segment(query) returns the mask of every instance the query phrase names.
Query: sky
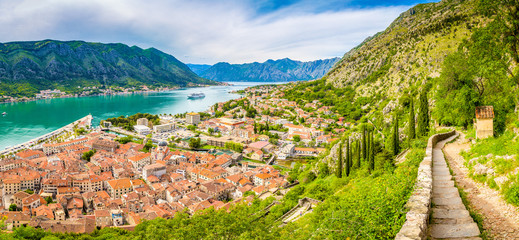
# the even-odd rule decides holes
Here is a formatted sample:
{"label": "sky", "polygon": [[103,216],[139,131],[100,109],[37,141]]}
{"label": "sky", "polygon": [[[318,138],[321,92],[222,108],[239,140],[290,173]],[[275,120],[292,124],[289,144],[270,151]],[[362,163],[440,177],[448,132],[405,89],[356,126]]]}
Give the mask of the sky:
{"label": "sky", "polygon": [[343,56],[347,51],[361,43],[365,39],[386,28],[398,15],[419,3],[431,2],[435,0],[400,0],[388,1],[366,0],[13,0],[0,0],[0,42],[23,41],[34,41],[47,39],[62,40],[82,40],[90,42],[113,43],[122,43],[143,48],[153,47],[172,55],[185,63],[212,64],[219,62],[241,63],[260,62],[272,59],[290,58],[296,60],[307,61]]}

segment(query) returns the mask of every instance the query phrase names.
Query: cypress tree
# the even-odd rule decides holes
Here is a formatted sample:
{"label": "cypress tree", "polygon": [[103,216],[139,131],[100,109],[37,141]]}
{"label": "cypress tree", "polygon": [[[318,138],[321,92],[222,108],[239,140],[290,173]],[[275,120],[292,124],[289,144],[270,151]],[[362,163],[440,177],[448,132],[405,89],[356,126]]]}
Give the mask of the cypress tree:
{"label": "cypress tree", "polygon": [[409,143],[409,147],[411,144],[411,140],[415,138],[415,118],[414,105],[414,101],[412,98],[410,104],[409,118],[408,137]]}
{"label": "cypress tree", "polygon": [[350,168],[351,166],[350,161],[351,163],[350,156],[350,140],[348,139],[346,143],[346,166],[345,168],[346,176],[349,176],[350,174]]}
{"label": "cypress tree", "polygon": [[418,136],[426,136],[428,133],[429,129],[429,107],[428,103],[427,92],[425,88],[424,88],[421,93],[419,99],[419,113],[417,121],[418,126],[417,133]]}
{"label": "cypress tree", "polygon": [[399,148],[399,140],[398,123],[398,118],[396,113],[395,112],[394,118],[393,135],[393,155],[397,155],[398,154],[400,149]]}
{"label": "cypress tree", "polygon": [[362,134],[362,156],[363,160],[366,160],[367,154],[367,148],[366,143],[367,145],[366,136],[366,128],[364,125],[362,128],[363,133]]}
{"label": "cypress tree", "polygon": [[371,147],[372,149],[371,142],[371,136],[370,132],[368,132],[367,137],[367,160],[366,158],[368,165],[368,169],[370,173],[371,173],[373,169],[372,170],[371,161],[371,152],[372,154]]}
{"label": "cypress tree", "polygon": [[342,178],[343,165],[342,160],[342,142],[339,146],[338,158],[337,163],[337,168],[336,175],[338,178]]}
{"label": "cypress tree", "polygon": [[360,168],[361,164],[360,148],[360,140],[357,140],[356,143],[356,168]]}
{"label": "cypress tree", "polygon": [[371,140],[370,147],[370,167],[372,171],[375,169],[375,154],[374,139],[373,132],[371,133],[370,142]]}

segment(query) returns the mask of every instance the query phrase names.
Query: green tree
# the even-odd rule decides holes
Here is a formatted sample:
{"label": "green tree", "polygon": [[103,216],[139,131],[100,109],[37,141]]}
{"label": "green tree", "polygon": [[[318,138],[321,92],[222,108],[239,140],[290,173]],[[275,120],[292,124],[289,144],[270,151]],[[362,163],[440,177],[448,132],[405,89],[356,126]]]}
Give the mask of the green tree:
{"label": "green tree", "polygon": [[121,144],[125,144],[132,141],[134,139],[130,136],[125,136],[127,137],[121,137],[116,139],[116,141],[117,141]]}
{"label": "green tree", "polygon": [[48,204],[53,203],[53,200],[51,196],[47,196],[45,199],[45,200],[47,203]]}
{"label": "green tree", "polygon": [[211,135],[213,135],[214,131],[214,129],[212,128],[208,128],[208,133]]}
{"label": "green tree", "polygon": [[519,64],[519,0],[479,0],[479,10],[494,20],[487,26],[491,30],[492,34],[497,36],[501,40],[500,43],[503,44],[512,60],[515,62],[515,65]]}
{"label": "green tree", "polygon": [[397,156],[400,150],[399,141],[399,134],[398,117],[396,113],[394,115],[393,125],[392,144],[392,150],[393,155]]}
{"label": "green tree", "polygon": [[187,129],[194,132],[196,130],[196,126],[192,125],[188,125]]}
{"label": "green tree", "polygon": [[298,143],[299,142],[301,141],[301,137],[298,135],[294,135],[293,138],[294,142]]}
{"label": "green tree", "polygon": [[417,133],[418,137],[427,136],[429,129],[429,107],[427,95],[427,90],[424,88],[421,93],[419,99],[420,103],[419,108],[419,113],[417,121],[418,123]]}
{"label": "green tree", "polygon": [[350,158],[350,141],[348,138],[346,141],[346,156],[344,172],[346,176],[350,176],[351,159]]}
{"label": "green tree", "polygon": [[362,152],[362,157],[365,161],[367,157],[367,148],[366,143],[367,145],[366,134],[366,128],[364,124],[362,127],[362,149],[361,154]]}
{"label": "green tree", "polygon": [[357,140],[356,143],[356,168],[360,168],[361,164],[361,160],[360,151],[361,147],[360,140]]}
{"label": "green tree", "polygon": [[246,110],[246,117],[250,118],[254,118],[256,116],[257,112],[255,108],[251,107],[250,108]]}
{"label": "green tree", "polygon": [[336,171],[336,175],[338,178],[342,178],[343,166],[343,159],[342,146],[343,148],[342,144],[343,143],[339,144],[338,155]]}
{"label": "green tree", "polygon": [[374,140],[374,136],[373,132],[371,132],[370,141],[370,170],[373,171],[374,171],[375,167],[375,149]]}
{"label": "green tree", "polygon": [[415,121],[414,102],[413,98],[411,98],[409,109],[408,132],[408,143],[410,147],[411,145],[412,139],[416,138],[415,137]]}
{"label": "green tree", "polygon": [[31,189],[26,189],[25,192],[32,195],[33,193],[34,195],[34,191]]}
{"label": "green tree", "polygon": [[193,149],[196,149],[200,147],[201,146],[201,142],[200,138],[194,138],[194,137],[189,140],[189,147]]}
{"label": "green tree", "polygon": [[13,203],[14,204],[10,204],[9,209],[9,211],[17,211],[18,209],[17,205]]}
{"label": "green tree", "polygon": [[82,157],[81,157],[82,159],[87,161],[90,162],[91,158],[96,152],[96,150],[94,149],[83,153]]}
{"label": "green tree", "polygon": [[143,149],[144,152],[148,152],[153,148],[153,144],[151,140],[148,140],[144,146]]}

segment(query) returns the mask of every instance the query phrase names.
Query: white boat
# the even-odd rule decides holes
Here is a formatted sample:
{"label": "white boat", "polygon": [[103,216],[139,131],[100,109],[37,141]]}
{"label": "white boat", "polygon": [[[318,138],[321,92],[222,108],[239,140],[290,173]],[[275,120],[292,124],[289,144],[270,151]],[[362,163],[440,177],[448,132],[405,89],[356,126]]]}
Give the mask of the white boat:
{"label": "white boat", "polygon": [[8,114],[5,112],[2,113],[3,117],[4,116]]}
{"label": "white boat", "polygon": [[205,94],[201,92],[199,93],[192,93],[187,96],[188,99],[194,99],[205,98]]}

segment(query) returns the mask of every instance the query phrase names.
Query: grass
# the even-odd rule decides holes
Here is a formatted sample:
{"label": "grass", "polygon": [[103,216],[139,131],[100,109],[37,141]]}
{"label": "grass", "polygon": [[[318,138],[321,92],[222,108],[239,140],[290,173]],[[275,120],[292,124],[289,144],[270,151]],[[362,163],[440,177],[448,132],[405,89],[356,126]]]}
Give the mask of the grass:
{"label": "grass", "polygon": [[[469,170],[469,176],[476,181],[486,184],[493,189],[500,190],[507,202],[519,206],[519,184],[517,184],[517,176],[509,176],[515,169],[519,168],[519,142],[514,132],[509,129],[500,136],[481,140],[477,140],[476,144],[473,145],[469,151],[460,153],[465,159],[465,164]],[[494,175],[480,174],[475,174],[475,167],[478,163],[494,170]],[[500,186],[496,184],[495,177],[508,176],[509,180]],[[504,158],[503,156],[511,156],[515,154],[515,157]],[[473,132],[470,132],[465,135],[467,136]],[[478,159],[475,161],[472,159]]]}
{"label": "grass", "polygon": [[200,148],[202,149],[210,149],[208,150],[212,149],[216,149],[227,150],[226,148],[215,146],[209,145],[205,145]]}
{"label": "grass", "polygon": [[506,155],[519,155],[519,141],[515,139],[515,134],[511,131],[505,131],[505,133],[499,137],[483,139],[484,140],[477,140],[477,143],[471,147],[471,150],[464,154],[465,159],[470,159],[475,157],[482,156],[490,154],[503,156]]}

